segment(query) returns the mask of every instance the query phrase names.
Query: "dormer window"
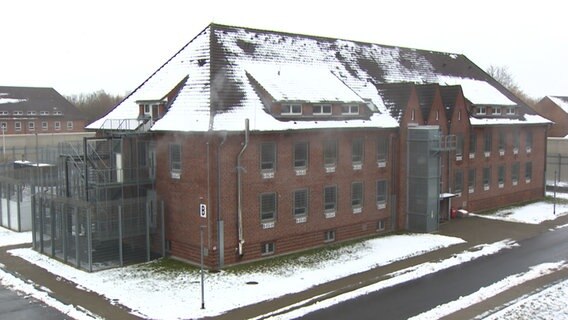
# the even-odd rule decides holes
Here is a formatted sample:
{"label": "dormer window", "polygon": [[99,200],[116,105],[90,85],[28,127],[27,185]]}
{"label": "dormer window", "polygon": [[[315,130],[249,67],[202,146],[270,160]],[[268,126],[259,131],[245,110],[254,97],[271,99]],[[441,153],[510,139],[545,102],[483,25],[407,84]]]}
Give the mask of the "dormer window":
{"label": "dormer window", "polygon": [[23,115],[23,111],[14,111],[13,114],[14,115],[16,116]]}
{"label": "dormer window", "polygon": [[516,108],[514,106],[510,106],[508,107],[507,108],[507,112],[506,110],[507,115],[515,115],[516,113]]}
{"label": "dormer window", "polygon": [[284,104],[286,105],[282,105],[281,115],[302,115],[302,105],[298,104]]}
{"label": "dormer window", "polygon": [[29,111],[28,110],[27,115],[36,115],[36,111]]}
{"label": "dormer window", "polygon": [[44,116],[49,115],[49,111],[40,111],[40,115]]}
{"label": "dormer window", "polygon": [[53,114],[56,115],[60,115],[58,116],[62,115],[62,112],[60,111],[54,111]]}
{"label": "dormer window", "polygon": [[343,106],[342,109],[342,114],[345,115],[359,115],[359,106],[357,105],[350,105],[346,106]]}
{"label": "dormer window", "polygon": [[502,113],[501,107],[493,107],[493,109],[492,114],[495,115],[501,115]]}
{"label": "dormer window", "polygon": [[313,115],[331,115],[332,113],[332,106],[330,105],[315,105],[313,108]]}
{"label": "dormer window", "polygon": [[479,115],[485,115],[486,113],[486,107],[484,106],[477,106],[476,109],[476,114]]}

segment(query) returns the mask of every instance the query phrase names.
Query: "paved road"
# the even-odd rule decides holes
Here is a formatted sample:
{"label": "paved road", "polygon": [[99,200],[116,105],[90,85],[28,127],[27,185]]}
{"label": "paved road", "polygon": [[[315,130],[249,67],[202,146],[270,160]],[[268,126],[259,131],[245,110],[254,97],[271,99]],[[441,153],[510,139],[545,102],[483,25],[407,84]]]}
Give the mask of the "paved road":
{"label": "paved road", "polygon": [[498,254],[482,258],[409,282],[373,293],[307,315],[302,319],[405,319],[429,310],[440,304],[446,303],[472,293],[485,286],[489,285],[515,273],[528,271],[531,266],[546,262],[557,262],[563,260],[568,260],[568,227],[554,231],[545,233],[533,238],[519,242],[520,246],[506,250]]}
{"label": "paved road", "polygon": [[10,290],[0,285],[0,319],[21,320],[54,320],[71,319],[57,310],[48,306],[37,300],[31,298],[27,298],[23,295]]}

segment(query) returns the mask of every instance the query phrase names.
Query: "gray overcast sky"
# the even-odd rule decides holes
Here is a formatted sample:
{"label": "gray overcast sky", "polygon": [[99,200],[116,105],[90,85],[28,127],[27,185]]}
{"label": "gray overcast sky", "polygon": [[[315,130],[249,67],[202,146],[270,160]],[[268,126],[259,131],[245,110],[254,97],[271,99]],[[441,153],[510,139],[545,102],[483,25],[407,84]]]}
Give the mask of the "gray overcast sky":
{"label": "gray overcast sky", "polygon": [[567,5],[559,0],[519,1],[490,0],[460,1],[455,0],[329,1],[289,0],[285,1],[247,0],[188,1],[174,0],[135,1],[117,0],[80,1],[76,0],[8,0],[0,4],[0,86],[29,86],[52,87],[64,94],[86,93],[102,89],[108,92],[121,94],[134,89],[161,65],[202,30],[211,22],[264,29],[330,37],[462,54],[484,69],[491,65],[507,67],[520,87],[529,95],[538,98],[548,95],[568,96],[568,26],[565,13]]}

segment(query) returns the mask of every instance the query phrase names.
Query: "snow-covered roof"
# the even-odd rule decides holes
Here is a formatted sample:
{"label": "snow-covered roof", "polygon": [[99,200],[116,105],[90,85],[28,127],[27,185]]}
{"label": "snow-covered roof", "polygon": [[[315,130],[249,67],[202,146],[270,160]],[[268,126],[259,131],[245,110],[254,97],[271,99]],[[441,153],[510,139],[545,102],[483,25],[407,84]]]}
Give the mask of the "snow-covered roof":
{"label": "snow-covered roof", "polygon": [[0,110],[12,113],[16,111],[22,112],[26,116],[29,110],[39,114],[42,112],[47,112],[51,115],[58,111],[63,116],[62,120],[83,120],[85,117],[80,110],[54,89],[46,87],[28,87],[6,86],[0,86]]}
{"label": "snow-covered roof", "polygon": [[[212,130],[228,131],[243,130],[245,119],[250,119],[250,131],[257,131],[332,128],[377,127],[397,127],[400,111],[391,111],[392,103],[384,101],[377,87],[381,84],[398,83],[461,85],[466,99],[475,104],[498,105],[525,105],[521,101],[463,55],[380,45],[376,44],[211,24],[177,53],[113,110],[103,118],[89,125],[88,129],[99,129],[106,119],[135,119],[139,112],[136,101],[168,98],[167,113],[152,126],[151,131],[202,132]],[[256,90],[259,85],[277,101],[336,102],[365,102],[372,103],[373,116],[368,120],[356,119],[342,120],[334,119],[314,121],[295,121],[276,119],[267,109]],[[180,89],[170,94],[175,87]]]}
{"label": "snow-covered roof", "polygon": [[351,89],[341,81],[326,67],[296,64],[284,64],[280,65],[272,64],[251,64],[250,66],[246,66],[245,69],[276,101],[293,101],[314,103],[327,102],[351,102],[364,103],[364,100]]}
{"label": "snow-covered roof", "polygon": [[539,115],[532,115],[526,114],[520,118],[503,118],[499,117],[485,118],[470,117],[470,122],[472,126],[480,126],[503,125],[516,125],[539,124],[552,124],[551,121]]}
{"label": "snow-covered roof", "polygon": [[547,96],[550,100],[560,107],[566,113],[568,113],[568,97],[552,96]]}

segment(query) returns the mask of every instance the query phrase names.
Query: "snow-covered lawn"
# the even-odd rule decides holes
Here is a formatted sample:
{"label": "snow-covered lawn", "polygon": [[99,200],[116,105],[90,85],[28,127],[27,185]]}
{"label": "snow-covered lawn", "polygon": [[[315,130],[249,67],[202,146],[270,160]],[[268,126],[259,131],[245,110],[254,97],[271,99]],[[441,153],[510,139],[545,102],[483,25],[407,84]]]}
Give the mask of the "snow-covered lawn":
{"label": "snow-covered lawn", "polygon": [[[522,206],[504,209],[491,214],[485,214],[481,215],[475,214],[470,214],[477,216],[490,219],[503,220],[513,222],[533,224],[538,224],[548,220],[553,220],[560,216],[567,215],[568,213],[568,203],[556,203],[556,210],[554,210],[554,204],[544,201],[540,201]],[[568,194],[557,194],[557,198],[562,199],[568,199]]]}
{"label": "snow-covered lawn", "polygon": [[538,319],[564,320],[568,319],[568,280],[563,281],[535,294],[524,297],[507,307],[485,318],[485,320],[494,320],[498,319],[505,320],[529,320],[534,319],[538,314]]}
{"label": "snow-covered lawn", "polygon": [[32,235],[31,231],[27,232],[23,232],[19,233],[0,227],[0,247],[18,244],[25,243],[32,243]]}
{"label": "snow-covered lawn", "polygon": [[[422,254],[434,250],[464,242],[462,239],[432,234],[413,234],[411,235],[397,235],[378,238],[343,247],[328,254],[325,260],[315,262],[303,257],[281,266],[248,271],[211,273],[206,275],[205,292],[205,310],[201,310],[200,275],[196,271],[161,273],[145,265],[140,265],[89,273],[65,265],[29,249],[17,249],[8,251],[12,254],[23,258],[53,273],[76,283],[82,288],[93,291],[130,308],[139,316],[157,319],[182,319],[217,315],[232,309],[281,296],[289,293],[303,291],[313,286],[399,260]],[[136,292],[144,294],[132,294]],[[252,282],[256,284],[246,284]]]}

